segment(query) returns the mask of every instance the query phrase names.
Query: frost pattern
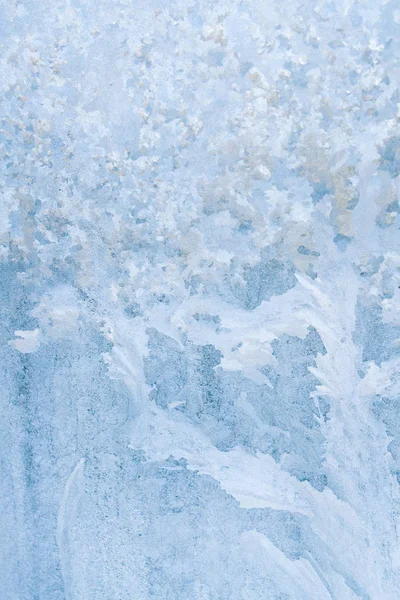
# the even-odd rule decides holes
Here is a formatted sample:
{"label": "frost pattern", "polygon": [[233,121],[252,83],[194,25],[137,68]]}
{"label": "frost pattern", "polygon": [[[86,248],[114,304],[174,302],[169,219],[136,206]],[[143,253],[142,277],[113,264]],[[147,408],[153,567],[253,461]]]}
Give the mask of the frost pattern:
{"label": "frost pattern", "polygon": [[269,1],[261,0],[147,0],[9,1],[1,7],[0,89],[1,93],[0,229],[1,433],[0,597],[9,600],[397,600],[400,596],[399,492],[400,476],[400,111],[400,11],[396,0]]}

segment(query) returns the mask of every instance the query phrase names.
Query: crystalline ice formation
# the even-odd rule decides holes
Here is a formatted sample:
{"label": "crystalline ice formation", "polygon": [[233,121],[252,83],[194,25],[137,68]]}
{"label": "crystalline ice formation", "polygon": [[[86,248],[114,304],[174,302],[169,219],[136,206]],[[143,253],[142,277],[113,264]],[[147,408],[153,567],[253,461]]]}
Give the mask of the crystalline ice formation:
{"label": "crystalline ice formation", "polygon": [[2,3],[0,21],[1,154],[0,269],[1,380],[0,599],[11,600],[394,600],[400,598],[399,490],[400,474],[400,9],[396,0],[213,0],[42,0],[12,0]]}

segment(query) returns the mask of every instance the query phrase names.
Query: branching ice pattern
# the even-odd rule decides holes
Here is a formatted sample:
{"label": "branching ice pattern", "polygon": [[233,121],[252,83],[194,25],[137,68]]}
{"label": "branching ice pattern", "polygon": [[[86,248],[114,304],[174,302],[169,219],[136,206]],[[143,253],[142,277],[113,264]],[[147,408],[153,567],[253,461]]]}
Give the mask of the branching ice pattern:
{"label": "branching ice pattern", "polygon": [[2,3],[0,18],[0,170],[1,370],[0,599],[11,600],[396,600],[400,599],[400,207],[400,5],[394,0],[170,0],[12,0]]}

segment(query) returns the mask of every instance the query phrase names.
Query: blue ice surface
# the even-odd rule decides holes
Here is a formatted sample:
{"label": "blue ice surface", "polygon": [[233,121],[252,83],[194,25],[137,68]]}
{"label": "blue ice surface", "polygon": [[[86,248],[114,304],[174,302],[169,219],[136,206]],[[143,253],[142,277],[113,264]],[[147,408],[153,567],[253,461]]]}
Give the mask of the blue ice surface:
{"label": "blue ice surface", "polygon": [[400,597],[399,537],[400,477],[400,154],[399,105],[400,7],[395,0],[277,2],[257,0],[148,0],[75,0],[64,2],[13,0],[0,7],[0,97],[0,341],[0,599],[13,600],[396,600]]}

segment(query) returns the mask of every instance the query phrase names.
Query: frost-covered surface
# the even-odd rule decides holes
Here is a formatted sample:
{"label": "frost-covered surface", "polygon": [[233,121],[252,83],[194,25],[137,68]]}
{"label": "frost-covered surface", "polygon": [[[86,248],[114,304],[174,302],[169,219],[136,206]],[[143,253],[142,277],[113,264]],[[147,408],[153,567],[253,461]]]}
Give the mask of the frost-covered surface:
{"label": "frost-covered surface", "polygon": [[396,600],[400,599],[400,229],[400,5],[389,0],[214,0],[3,0],[0,13],[1,185],[0,238],[1,424],[0,596],[1,600]]}

